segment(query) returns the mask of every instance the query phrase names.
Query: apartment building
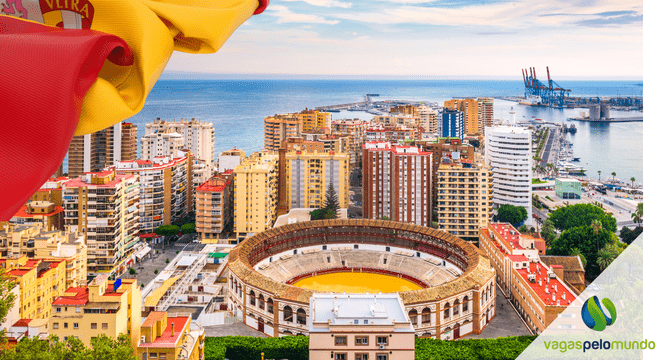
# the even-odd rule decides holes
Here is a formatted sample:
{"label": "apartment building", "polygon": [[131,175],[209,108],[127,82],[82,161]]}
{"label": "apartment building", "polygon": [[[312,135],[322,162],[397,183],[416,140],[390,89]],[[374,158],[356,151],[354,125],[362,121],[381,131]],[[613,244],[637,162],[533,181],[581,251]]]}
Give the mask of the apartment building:
{"label": "apartment building", "polygon": [[5,265],[22,266],[26,264],[28,260],[59,261],[64,260],[66,264],[66,286],[79,286],[87,282],[87,248],[82,233],[76,232],[55,230],[51,231],[39,225],[8,225],[0,229],[0,251]]}
{"label": "apartment building", "polygon": [[420,118],[419,126],[423,128],[425,132],[434,133],[438,133],[438,115],[437,111],[432,109],[429,107],[424,105],[420,105],[417,110]]}
{"label": "apartment building", "polygon": [[119,161],[130,161],[136,159],[137,133],[137,128],[134,124],[128,123],[118,123],[108,128],[94,133],[78,136],[74,136],[69,147],[68,160],[68,177],[76,177],[88,172],[97,172],[102,171],[105,167],[110,166]]}
{"label": "apartment building", "polygon": [[139,228],[138,210],[140,185],[137,177],[130,174],[118,174],[114,169],[102,172],[88,173],[79,178],[71,180],[64,184],[63,192],[65,213],[65,225],[71,231],[80,231],[85,237],[88,254],[88,271],[92,277],[100,272],[119,273],[123,271],[125,264],[139,240],[138,232]]}
{"label": "apartment building", "polygon": [[66,340],[70,337],[78,338],[87,346],[91,346],[91,340],[103,334],[114,339],[121,333],[126,334],[130,337],[133,348],[137,349],[140,338],[141,308],[141,291],[136,279],[120,279],[110,282],[107,274],[98,276],[86,287],[70,287],[52,302],[52,313],[48,325],[49,332],[62,340]]}
{"label": "apartment building", "polygon": [[62,206],[55,206],[55,204],[51,202],[41,201],[32,201],[21,207],[17,213],[7,222],[0,222],[0,226],[4,224],[9,224],[40,225],[47,229],[54,230],[63,229],[64,219],[64,210]]}
{"label": "apartment building", "polygon": [[523,206],[527,211],[528,217],[525,222],[528,225],[533,225],[532,216],[532,138],[531,131],[521,127],[507,126],[486,127],[485,146],[485,158],[486,166],[491,166],[493,173],[493,198],[495,208],[505,204],[516,206]]}
{"label": "apartment building", "polygon": [[221,233],[226,229],[229,229],[233,221],[234,201],[233,169],[214,176],[196,188],[196,230],[199,238],[204,242],[209,242],[216,243],[222,239]]}
{"label": "apartment building", "polygon": [[161,131],[149,134],[145,134],[140,140],[141,148],[141,160],[152,160],[156,157],[170,156],[184,149],[185,143],[183,135],[176,132],[171,128],[166,128]]}
{"label": "apartment building", "polygon": [[418,138],[418,129],[403,125],[381,124],[377,124],[371,127],[370,127],[365,130],[365,142],[386,141],[394,143],[401,142]]}
{"label": "apartment building", "polygon": [[348,119],[336,120],[332,122],[331,129],[333,134],[348,137],[348,153],[350,157],[350,164],[351,168],[360,167],[362,166],[362,148],[365,142],[365,132],[367,128],[371,126],[371,122],[361,120],[356,118],[352,120]]}
{"label": "apartment building", "polygon": [[464,123],[464,113],[461,111],[449,109],[445,109],[442,114],[442,120],[441,137],[450,137],[457,138],[462,140],[465,134],[464,131],[465,128]]}
{"label": "apartment building", "polygon": [[286,140],[284,144],[285,148],[287,152],[292,151],[306,151],[311,152],[315,151],[322,152],[324,151],[324,144],[318,141],[306,140],[302,137],[293,137]]}
{"label": "apartment building", "polygon": [[329,112],[321,112],[317,110],[311,110],[306,108],[306,109],[295,115],[297,115],[302,121],[303,125],[302,132],[311,132],[319,130],[323,128],[329,128],[332,121],[332,114]]}
{"label": "apartment building", "polygon": [[379,360],[413,360],[415,356],[415,333],[405,308],[398,294],[325,294],[315,293],[310,299],[309,354],[309,359],[364,360],[372,359]]}
{"label": "apartment building", "polygon": [[10,279],[19,285],[19,292],[20,296],[14,300],[19,303],[19,315],[21,319],[46,319],[52,315],[51,306],[54,299],[62,294],[66,288],[66,260],[55,260],[29,259],[25,256],[20,257],[0,259],[0,263],[5,268]]}
{"label": "apartment building", "polygon": [[479,134],[484,135],[485,133],[485,128],[493,126],[494,112],[494,98],[477,98],[478,112]]}
{"label": "apartment building", "polygon": [[180,151],[175,156],[155,157],[153,161],[143,160],[128,162],[119,162],[116,166],[117,174],[135,175],[139,181],[139,231],[147,233],[151,233],[158,227],[162,225],[168,225],[192,211],[193,203],[193,181],[192,164],[193,160],[189,153]]}
{"label": "apartment building", "polygon": [[412,128],[418,127],[421,123],[421,119],[419,115],[397,114],[391,114],[387,115],[377,115],[373,117],[374,122],[382,124],[406,126]]}
{"label": "apartment building", "polygon": [[390,114],[395,114],[410,115],[415,116],[419,115],[418,111],[419,109],[415,105],[409,104],[405,104],[407,105],[397,105],[389,109]]}
{"label": "apartment building", "polygon": [[235,148],[228,150],[222,152],[218,157],[218,162],[217,171],[222,173],[227,170],[234,170],[242,162],[243,162],[246,156],[245,151]]}
{"label": "apartment building", "polygon": [[492,217],[492,192],[493,180],[492,173],[481,160],[470,162],[465,160],[443,157],[438,169],[437,197],[438,228],[469,241],[478,241],[480,229],[486,228]]}
{"label": "apartment building", "polygon": [[[349,153],[349,137],[339,134],[332,134],[330,129],[327,128],[322,131],[311,133],[301,133],[302,140],[310,143],[303,143],[301,147],[296,147],[290,148],[287,144],[287,151],[295,150],[308,151],[324,151],[328,152],[333,151],[337,153]],[[316,143],[318,143],[322,146],[317,147]],[[293,141],[291,138],[288,142]],[[309,145],[313,143],[315,145]]]}
{"label": "apartment building", "polygon": [[278,155],[273,152],[261,152],[253,154],[234,170],[234,231],[239,242],[248,237],[271,228],[274,224],[277,216],[278,194]]}
{"label": "apartment building", "polygon": [[[206,161],[208,164],[215,162],[215,130],[213,124],[209,122],[201,122],[194,117],[190,120],[182,119],[169,122],[165,119],[157,118],[153,122],[145,125],[145,137],[154,134],[171,132],[179,134],[183,137],[183,148],[190,150],[195,158]],[[170,151],[169,154],[159,156],[177,156],[175,152]],[[155,157],[160,155],[153,155]]]}
{"label": "apartment building", "polygon": [[283,142],[292,137],[299,137],[303,130],[303,119],[295,114],[289,114],[277,115],[265,117],[264,119],[264,150],[277,151]]}
{"label": "apartment building", "polygon": [[154,311],[149,314],[140,327],[140,340],[137,350],[138,359],[178,360],[204,360],[204,342],[205,336],[204,329],[198,327],[192,328],[192,316],[168,316],[167,312],[156,312]]}
{"label": "apartment building", "polygon": [[463,131],[465,135],[475,135],[479,134],[479,107],[476,99],[452,99],[444,102],[444,111],[453,110],[462,112],[464,117],[464,129]]}
{"label": "apartment building", "polygon": [[485,251],[497,273],[497,281],[505,296],[510,299],[516,309],[526,323],[532,330],[534,334],[540,334],[576,299],[577,295],[566,283],[563,278],[564,274],[560,265],[547,265],[540,261],[538,247],[542,240],[538,234],[521,234],[514,227],[507,223],[494,223],[479,231],[479,248]]}
{"label": "apartment building", "polygon": [[323,208],[328,187],[332,183],[339,200],[339,208],[348,208],[349,200],[349,157],[347,153],[296,151],[286,153],[286,199],[288,209],[297,208]]}
{"label": "apartment building", "polygon": [[431,203],[432,171],[432,153],[423,151],[416,146],[394,145],[388,142],[367,142],[363,149],[362,185],[363,195],[363,218],[377,219],[388,218],[388,220],[412,223],[423,226],[430,226],[432,213]]}

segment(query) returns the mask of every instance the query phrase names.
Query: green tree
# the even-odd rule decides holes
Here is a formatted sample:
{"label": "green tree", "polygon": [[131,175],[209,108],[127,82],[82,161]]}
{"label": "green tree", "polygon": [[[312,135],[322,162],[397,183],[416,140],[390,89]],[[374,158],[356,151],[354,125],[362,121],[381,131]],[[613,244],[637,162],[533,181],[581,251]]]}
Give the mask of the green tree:
{"label": "green tree", "polygon": [[619,247],[613,243],[612,244],[608,244],[598,251],[598,257],[596,261],[601,271],[604,271],[620,254],[624,250]]}
{"label": "green tree", "polygon": [[387,216],[384,216],[380,219],[383,220],[389,221],[391,219]]}
{"label": "green tree", "polygon": [[558,239],[554,241],[552,247],[549,251],[551,255],[571,255],[575,247],[585,258],[587,265],[585,265],[585,275],[587,279],[592,280],[596,278],[600,273],[597,263],[598,253],[598,248],[597,241],[601,246],[605,246],[614,242],[610,231],[604,228],[599,231],[597,238],[593,228],[590,226],[573,227],[563,232]]}
{"label": "green tree", "polygon": [[573,205],[563,206],[554,211],[550,217],[556,229],[564,231],[573,227],[590,226],[594,220],[598,219],[601,223],[603,228],[611,232],[615,232],[617,229],[616,220],[610,215],[606,214],[604,210],[591,204],[577,204]]}
{"label": "green tree", "polygon": [[540,232],[541,237],[546,241],[546,244],[551,245],[552,243],[556,238],[556,232],[553,221],[549,218],[545,220],[545,221]]}
{"label": "green tree", "polygon": [[630,179],[632,184],[631,187],[634,188],[634,182],[636,181],[635,177],[631,177],[631,179]]}
{"label": "green tree", "polygon": [[134,268],[130,268],[129,270],[129,274],[131,275],[135,275],[136,271]]}
{"label": "green tree", "polygon": [[[11,292],[15,285],[17,286],[10,278],[6,273],[4,268],[0,267],[0,323],[4,322],[8,312],[13,306],[15,300],[15,295]],[[6,331],[0,329],[0,338],[4,338],[4,332]]]}
{"label": "green tree", "polygon": [[628,245],[632,243],[643,231],[643,227],[639,226],[632,230],[627,227],[623,227],[618,237],[622,240],[621,241]]}
{"label": "green tree", "polygon": [[155,233],[160,236],[171,236],[176,235],[178,234],[180,230],[178,226],[174,225],[162,225],[155,229]]}
{"label": "green tree", "polygon": [[184,234],[188,234],[195,233],[196,231],[195,227],[195,223],[188,223],[181,226],[181,232]]}
{"label": "green tree", "polygon": [[586,268],[587,264],[586,258],[585,257],[578,248],[572,248],[570,252],[570,255],[573,256],[579,256],[583,266],[584,267]]}
{"label": "green tree", "polygon": [[524,233],[529,232],[529,230],[525,224],[521,225],[518,229],[519,232]]}
{"label": "green tree", "polygon": [[598,240],[598,233],[602,228],[602,224],[600,220],[596,219],[592,220],[591,226],[594,230],[595,236],[596,234],[597,245],[597,249],[600,250],[600,248]]}
{"label": "green tree", "polygon": [[616,172],[612,172],[611,176],[612,175],[613,176],[612,183],[614,183],[615,175],[616,177]]}
{"label": "green tree", "polygon": [[643,211],[643,202],[642,204],[641,202],[637,204],[637,208],[636,211],[631,214],[631,217],[635,223],[639,225],[642,223]]}
{"label": "green tree", "polygon": [[497,211],[497,217],[498,221],[503,222],[507,222],[513,225],[519,224],[527,219],[527,211],[524,207],[520,206],[516,206],[505,204],[499,207]]}
{"label": "green tree", "polygon": [[[325,203],[324,204],[324,208],[327,210],[332,210],[336,216],[337,213],[338,215],[339,205],[339,201],[338,196],[334,188],[334,186],[332,182],[331,181],[327,188],[326,195]],[[326,213],[327,216],[330,213]]]}
{"label": "green tree", "polygon": [[6,349],[0,352],[0,360],[32,360],[36,359],[51,360],[138,360],[131,345],[129,337],[125,334],[121,334],[116,338],[110,338],[103,334],[91,340],[90,348],[85,346],[81,340],[72,336],[65,341],[60,341],[56,336],[52,335],[46,340],[41,340],[37,338],[30,339],[26,337],[17,343],[15,347]]}
{"label": "green tree", "polygon": [[323,208],[319,208],[321,209],[316,209],[310,212],[310,220],[318,220],[329,219],[333,219],[337,218],[336,213],[335,213],[331,210]]}

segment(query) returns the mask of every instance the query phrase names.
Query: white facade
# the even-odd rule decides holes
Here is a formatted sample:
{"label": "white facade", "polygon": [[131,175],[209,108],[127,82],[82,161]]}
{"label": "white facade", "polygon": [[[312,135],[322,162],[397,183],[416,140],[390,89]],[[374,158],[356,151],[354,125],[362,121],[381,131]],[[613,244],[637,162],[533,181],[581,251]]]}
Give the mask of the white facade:
{"label": "white facade", "polygon": [[213,124],[209,122],[203,123],[193,117],[189,122],[182,119],[179,121],[169,122],[158,118],[152,123],[145,124],[145,136],[152,134],[171,131],[178,133],[183,137],[184,148],[191,151],[195,158],[205,161],[210,164],[215,160],[214,145],[215,147],[215,132]]}
{"label": "white facade", "polygon": [[140,141],[141,151],[141,160],[152,160],[156,157],[164,157],[174,155],[184,148],[184,140],[182,135],[176,132],[171,131],[167,132],[163,131],[164,132],[159,131],[159,132],[146,135],[143,136]]}
{"label": "white facade", "polygon": [[493,175],[493,201],[494,207],[505,204],[516,206],[522,206],[526,208],[528,217],[524,223],[532,225],[532,171],[532,135],[530,130],[519,127],[509,126],[486,127],[485,151],[486,165],[492,167]]}
{"label": "white facade", "polygon": [[421,122],[420,125],[424,128],[426,132],[433,133],[438,133],[438,128],[437,111],[434,110],[424,105],[420,105],[418,108],[418,112],[420,117]]}
{"label": "white facade", "polygon": [[237,155],[218,155],[218,166],[217,171],[221,173],[227,170],[231,170],[233,171],[236,167],[240,165],[241,161],[241,156]]}

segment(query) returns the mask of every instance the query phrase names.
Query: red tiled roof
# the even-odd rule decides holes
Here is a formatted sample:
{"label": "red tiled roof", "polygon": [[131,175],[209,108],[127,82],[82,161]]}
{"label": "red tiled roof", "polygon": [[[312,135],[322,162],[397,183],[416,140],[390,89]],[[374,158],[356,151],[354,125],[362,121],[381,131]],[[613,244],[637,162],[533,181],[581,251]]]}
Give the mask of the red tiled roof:
{"label": "red tiled roof", "polygon": [[20,319],[15,323],[11,326],[18,327],[27,327],[28,325],[32,320],[33,319]]}
{"label": "red tiled roof", "polygon": [[561,265],[550,265],[550,267],[554,269],[555,268],[559,269],[563,269],[563,266]]}
{"label": "red tiled roof", "polygon": [[[167,319],[167,324],[162,335],[157,337],[153,342],[149,343],[143,343],[138,346],[140,347],[172,347],[176,346],[177,341],[181,334],[185,326],[188,321],[189,317],[173,317]],[[172,324],[174,324],[174,332],[172,335]]]}
{"label": "red tiled roof", "polygon": [[81,178],[71,180],[65,184],[65,187],[70,188],[85,187],[108,188],[112,188],[116,187],[116,185],[120,184],[122,180],[131,178],[135,175],[129,174],[120,174],[118,173],[115,178],[115,179],[107,183],[103,184],[97,184],[87,183]]}
{"label": "red tiled roof", "polygon": [[12,276],[20,276],[24,275],[33,269],[15,269],[8,272],[8,274]]}
{"label": "red tiled roof", "polygon": [[[546,305],[557,305],[557,300],[560,300],[560,306],[567,306],[576,299],[570,292],[568,288],[561,283],[557,278],[553,279],[548,277],[548,269],[540,263],[530,263],[529,269],[515,269],[525,280],[525,285],[533,290],[544,303]],[[535,274],[536,278],[536,282],[530,283],[527,279],[528,274]],[[555,301],[552,300],[552,294],[555,293]],[[566,299],[562,299],[561,297],[565,292]],[[549,293],[544,292],[547,285]],[[553,290],[556,284],[557,291]],[[541,279],[542,285],[538,284]]]}
{"label": "red tiled roof", "polygon": [[[15,217],[25,218],[29,218],[37,216],[45,216],[47,217],[55,215],[64,211],[63,207],[59,206],[55,206],[53,211],[52,211],[48,213],[39,213],[31,214],[27,213],[27,205],[23,205],[19,210],[14,216]],[[47,190],[53,190],[51,189],[44,189]]]}
{"label": "red tiled roof", "polygon": [[86,305],[89,300],[89,295],[86,287],[74,287],[66,289],[65,293],[76,293],[72,296],[66,296],[64,295],[57,298],[51,305],[61,305],[65,306],[70,305],[70,306],[77,305]]}
{"label": "red tiled roof", "polygon": [[509,259],[514,262],[522,262],[530,260],[524,255],[508,255]]}
{"label": "red tiled roof", "polygon": [[158,237],[159,236],[155,233],[149,233],[147,234],[140,234],[139,237],[142,238]]}

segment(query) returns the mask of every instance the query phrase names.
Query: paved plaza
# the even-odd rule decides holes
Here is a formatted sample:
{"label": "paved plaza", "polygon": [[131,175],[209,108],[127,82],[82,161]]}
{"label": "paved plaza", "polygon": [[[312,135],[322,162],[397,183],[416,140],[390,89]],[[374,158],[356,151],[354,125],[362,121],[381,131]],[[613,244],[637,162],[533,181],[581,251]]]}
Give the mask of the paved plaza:
{"label": "paved plaza", "polygon": [[208,337],[237,336],[243,336],[260,337],[264,338],[268,336],[260,332],[249,327],[241,322],[237,322],[232,324],[217,325],[213,326],[204,326],[205,334]]}
{"label": "paved plaza", "polygon": [[181,251],[191,240],[190,235],[184,235],[177,241],[165,246],[163,243],[154,245],[151,245],[152,249],[150,253],[140,262],[137,263],[132,266],[136,271],[136,275],[130,275],[128,270],[121,275],[120,278],[125,279],[133,279],[137,278],[138,285],[144,284],[145,286],[156,277],[155,270],[157,269],[161,271],[168,265],[167,258],[171,261],[177,256],[177,251]]}
{"label": "paved plaza", "polygon": [[513,307],[504,296],[498,287],[496,287],[496,304],[497,308],[495,317],[485,328],[479,335],[471,334],[461,339],[493,338],[526,335],[531,335],[531,334]]}

